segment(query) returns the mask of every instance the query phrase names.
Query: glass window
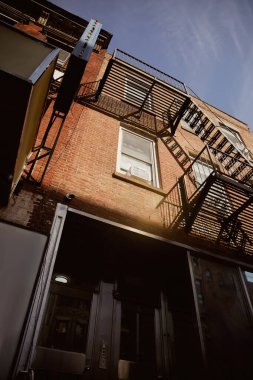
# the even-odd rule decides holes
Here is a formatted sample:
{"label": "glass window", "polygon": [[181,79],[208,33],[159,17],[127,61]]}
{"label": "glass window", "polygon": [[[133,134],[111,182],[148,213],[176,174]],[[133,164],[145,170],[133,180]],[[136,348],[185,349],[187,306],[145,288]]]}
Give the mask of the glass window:
{"label": "glass window", "polygon": [[194,132],[194,131],[190,126],[190,124],[183,119],[181,119],[181,124],[183,129],[188,130],[186,131]]}
{"label": "glass window", "polygon": [[126,175],[130,176],[134,176],[139,178],[157,187],[159,186],[157,173],[155,153],[155,145],[154,141],[126,130],[122,128],[120,132],[120,139],[118,159],[117,171]]}
{"label": "glass window", "polygon": [[150,92],[148,95],[150,85],[139,80],[133,77],[127,77],[125,81],[125,88],[124,97],[125,99],[130,101],[138,106],[141,106],[147,95],[146,103],[145,101],[144,109],[145,108],[151,110],[152,108],[152,103],[151,96]]}
{"label": "glass window", "polygon": [[192,167],[194,172],[196,182],[197,186],[199,186],[204,183],[207,178],[213,171],[213,170],[212,166],[199,160],[198,160],[194,162]]}
{"label": "glass window", "polygon": [[221,130],[222,132],[234,146],[237,150],[241,152],[245,157],[247,159],[250,161],[252,161],[252,157],[250,152],[249,151],[246,147],[239,133],[231,128],[227,127],[226,125],[222,125]]}
{"label": "glass window", "polygon": [[[221,184],[216,184],[215,189],[216,187],[217,192],[209,192],[209,193],[206,198],[210,205],[213,205],[216,209],[220,210],[222,209],[224,213],[229,214],[231,210],[231,208],[227,193],[225,187]],[[205,181],[213,171],[213,167],[207,163],[204,162],[200,160],[196,160],[193,164],[193,166],[192,166],[196,182],[196,187],[199,188]]]}
{"label": "glass window", "polygon": [[70,53],[62,49],[60,49],[59,55],[57,61],[57,65],[58,65],[62,67],[66,66],[67,61],[68,62],[70,55]]}
{"label": "glass window", "polygon": [[246,271],[244,273],[247,281],[253,283],[253,273]]}
{"label": "glass window", "polygon": [[89,319],[92,296],[92,291],[85,289],[81,289],[75,285],[53,282],[50,288],[50,292],[44,321],[40,335],[39,345],[45,347],[74,352],[85,352],[86,346]]}

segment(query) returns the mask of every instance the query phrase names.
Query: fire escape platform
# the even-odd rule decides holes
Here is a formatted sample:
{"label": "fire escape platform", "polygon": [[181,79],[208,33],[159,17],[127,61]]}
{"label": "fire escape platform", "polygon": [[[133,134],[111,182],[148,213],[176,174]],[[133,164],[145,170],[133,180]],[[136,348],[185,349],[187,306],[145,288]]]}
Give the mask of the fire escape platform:
{"label": "fire escape platform", "polygon": [[214,241],[221,245],[230,246],[235,249],[239,249],[242,253],[253,254],[253,221],[252,217],[253,211],[253,190],[244,189],[240,188],[236,182],[227,181],[227,178],[222,175],[218,177],[214,177],[214,180],[207,183],[207,188],[204,187],[197,197],[198,201],[193,199],[190,203],[191,213],[189,217],[185,222],[186,229],[190,229],[190,233],[198,235],[199,234],[206,239]]}
{"label": "fire escape platform", "polygon": [[226,247],[235,251],[240,254],[253,255],[253,188],[241,182],[220,171],[217,165],[207,178],[201,183],[196,182],[194,170],[196,163],[193,163],[186,172],[173,187],[166,197],[159,206],[164,217],[164,225],[174,231],[182,231],[190,236],[214,243],[219,246]]}
{"label": "fire escape platform", "polygon": [[103,77],[99,82],[85,83],[81,85],[77,96],[76,101],[86,104],[118,118],[123,121],[130,121],[142,128],[150,130],[157,134],[161,134],[168,130],[175,131],[178,124],[182,116],[190,102],[190,97],[188,94],[184,83],[125,53],[117,49],[109,62]]}

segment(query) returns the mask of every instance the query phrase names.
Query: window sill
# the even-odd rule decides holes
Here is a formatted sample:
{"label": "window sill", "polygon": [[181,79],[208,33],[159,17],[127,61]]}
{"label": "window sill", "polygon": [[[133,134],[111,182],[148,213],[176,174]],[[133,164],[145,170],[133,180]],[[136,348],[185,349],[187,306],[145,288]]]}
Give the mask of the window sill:
{"label": "window sill", "polygon": [[160,195],[165,196],[167,195],[167,193],[160,189],[148,184],[145,180],[139,179],[138,177],[132,176],[127,176],[118,172],[114,172],[112,175],[113,177],[124,181],[138,186],[144,188],[144,189],[152,191]]}

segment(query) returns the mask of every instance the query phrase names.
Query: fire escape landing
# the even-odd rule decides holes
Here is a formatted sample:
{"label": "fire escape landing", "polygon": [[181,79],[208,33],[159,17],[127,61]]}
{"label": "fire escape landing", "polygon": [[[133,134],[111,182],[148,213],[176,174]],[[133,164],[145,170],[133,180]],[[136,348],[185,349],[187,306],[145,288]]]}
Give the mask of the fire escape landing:
{"label": "fire escape landing", "polygon": [[[232,249],[242,254],[253,255],[253,222],[252,218],[253,208],[253,188],[228,174],[217,158],[211,153],[209,148],[205,147],[196,158],[179,179],[159,205],[162,214],[165,227],[169,228],[173,231],[180,231],[192,236]],[[209,176],[207,176],[203,169],[202,163],[208,163]],[[245,179],[245,173],[241,172],[241,177]],[[243,169],[247,171],[252,169],[251,167]],[[230,155],[227,160],[234,159]],[[237,165],[242,164],[239,159]]]}
{"label": "fire escape landing", "polygon": [[101,110],[106,113],[123,121],[128,121],[140,127],[160,135],[167,134],[168,129],[175,131],[183,114],[190,103],[190,98],[185,87],[184,83],[125,53],[117,49],[109,62],[103,78],[99,81],[95,82],[81,84],[76,101],[84,104],[88,103],[90,107]]}

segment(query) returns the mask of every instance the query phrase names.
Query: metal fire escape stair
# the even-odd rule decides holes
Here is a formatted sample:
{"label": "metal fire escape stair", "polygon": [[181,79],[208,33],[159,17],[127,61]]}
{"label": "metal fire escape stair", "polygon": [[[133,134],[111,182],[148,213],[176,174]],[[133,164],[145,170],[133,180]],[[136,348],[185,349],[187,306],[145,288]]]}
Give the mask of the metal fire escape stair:
{"label": "metal fire escape stair", "polygon": [[189,156],[185,151],[183,148],[171,134],[166,134],[168,135],[159,135],[160,139],[164,144],[169,151],[173,156],[183,170],[185,170],[190,166],[191,162],[191,160]]}
{"label": "metal fire escape stair", "polygon": [[253,176],[253,163],[239,150],[233,144],[222,131],[222,128],[217,127],[197,104],[192,100],[188,108],[184,111],[183,118],[189,125],[194,132],[209,148],[219,162],[223,167],[228,175],[237,180],[243,183],[247,183]]}
{"label": "metal fire escape stair", "polygon": [[[170,226],[174,231],[180,231],[184,230],[185,233],[197,236],[202,239],[213,241],[215,244],[233,248],[242,253],[253,254],[253,246],[252,221],[251,217],[253,208],[253,190],[249,190],[249,187],[242,184],[238,187],[235,181],[231,182],[228,178],[225,180],[213,172],[193,195],[189,199],[185,182],[183,176],[179,178],[177,185],[180,190],[181,205],[178,212]],[[173,195],[167,203],[172,205]]]}

